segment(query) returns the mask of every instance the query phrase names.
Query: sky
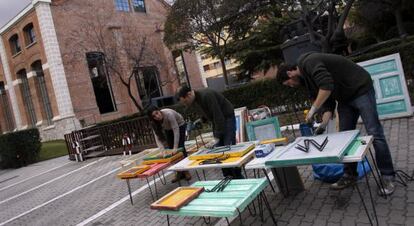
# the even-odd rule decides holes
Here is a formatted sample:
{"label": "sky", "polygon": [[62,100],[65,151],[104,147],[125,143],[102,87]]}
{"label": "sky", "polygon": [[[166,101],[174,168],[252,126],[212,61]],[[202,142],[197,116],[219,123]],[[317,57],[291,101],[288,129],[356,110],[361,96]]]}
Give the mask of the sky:
{"label": "sky", "polygon": [[0,27],[2,27],[10,20],[14,17],[32,1],[30,0],[0,0]]}

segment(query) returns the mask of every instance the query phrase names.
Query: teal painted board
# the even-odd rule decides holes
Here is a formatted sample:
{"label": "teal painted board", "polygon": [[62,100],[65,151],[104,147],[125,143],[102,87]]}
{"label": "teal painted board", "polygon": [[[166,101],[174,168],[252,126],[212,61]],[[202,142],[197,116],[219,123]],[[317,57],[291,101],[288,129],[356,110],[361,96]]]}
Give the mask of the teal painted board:
{"label": "teal painted board", "polygon": [[[223,217],[232,217],[237,216],[238,213],[237,208],[242,212],[263,190],[268,184],[267,180],[263,178],[259,179],[254,179],[232,180],[222,192],[208,192],[204,191],[200,195],[185,206],[181,207],[179,211],[159,211],[163,214],[186,216],[200,216]],[[221,181],[217,180],[215,181],[199,181],[193,184],[194,187],[203,187],[206,189],[211,189]]]}
{"label": "teal painted board", "polygon": [[260,140],[264,140],[276,138],[281,138],[282,136],[280,128],[280,125],[277,117],[272,117],[266,119],[249,122],[248,122],[246,126],[247,130],[247,133],[249,141]]}
{"label": "teal painted board", "polygon": [[395,113],[404,112],[407,110],[404,100],[400,100],[396,101],[379,104],[377,105],[378,113],[380,116],[383,115],[391,114]]}
{"label": "teal painted board", "polygon": [[395,96],[399,96],[403,95],[403,91],[402,89],[400,80],[398,75],[393,76],[380,79],[379,80],[382,96],[384,98],[392,97]]}
{"label": "teal painted board", "polygon": [[377,109],[380,119],[408,116],[412,115],[412,109],[404,74],[399,53],[357,63],[369,72],[373,81],[376,95]]}
{"label": "teal painted board", "polygon": [[[327,134],[309,137],[301,137],[297,138],[294,142],[285,147],[279,154],[273,156],[265,162],[265,166],[272,167],[281,167],[303,165],[313,164],[341,162],[344,154],[345,154],[348,147],[352,142],[359,134],[359,130],[353,130],[351,131],[347,131]],[[299,144],[304,145],[304,140],[310,138],[321,144],[326,137],[328,137],[328,142],[325,147],[323,151],[320,151],[311,145],[309,151],[310,152],[304,152],[295,148]]]}
{"label": "teal painted board", "polygon": [[371,64],[368,66],[364,67],[372,76],[381,74],[386,73],[393,72],[398,70],[396,62],[393,58],[392,60],[388,60],[373,64]]}

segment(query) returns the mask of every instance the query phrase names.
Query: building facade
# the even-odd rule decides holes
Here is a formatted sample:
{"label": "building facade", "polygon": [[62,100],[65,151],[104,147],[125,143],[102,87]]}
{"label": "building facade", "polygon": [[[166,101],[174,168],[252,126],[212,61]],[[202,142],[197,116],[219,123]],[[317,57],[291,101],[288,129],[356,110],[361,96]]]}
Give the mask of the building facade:
{"label": "building facade", "polygon": [[[194,88],[203,87],[196,55],[189,53],[174,54],[164,46],[162,29],[169,7],[163,0],[107,0],[95,1],[73,0],[34,0],[27,7],[0,29],[0,129],[2,133],[34,127],[38,128],[44,140],[62,139],[65,134],[82,127],[136,113],[138,110],[131,97],[135,98],[141,107],[149,97],[157,99],[173,95],[177,87],[183,84],[189,84]],[[142,57],[143,61],[139,65],[131,64],[128,49],[118,52],[104,47],[126,45],[126,40],[135,41],[134,37],[122,32],[127,25],[135,29],[130,35],[138,34],[146,38],[144,55],[152,55]],[[107,69],[114,65],[106,60],[116,53],[119,55],[116,67],[119,71]],[[133,72],[129,91],[118,74],[127,78]],[[175,62],[184,62],[185,67],[184,73],[181,67]],[[106,41],[103,49],[96,44]],[[98,36],[85,36],[89,32]]]}

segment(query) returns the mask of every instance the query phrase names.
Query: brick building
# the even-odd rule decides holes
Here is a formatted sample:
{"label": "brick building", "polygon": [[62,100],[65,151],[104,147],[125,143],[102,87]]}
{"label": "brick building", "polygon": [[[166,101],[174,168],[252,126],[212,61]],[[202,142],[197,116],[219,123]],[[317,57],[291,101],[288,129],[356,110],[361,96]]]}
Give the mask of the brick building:
{"label": "brick building", "polygon": [[[150,96],[154,100],[173,95],[179,85],[188,83],[194,88],[199,88],[203,85],[196,56],[192,53],[172,52],[165,47],[162,41],[163,36],[162,27],[170,5],[161,0],[33,0],[30,4],[4,26],[0,30],[0,133],[34,127],[38,127],[44,140],[61,139],[64,134],[90,124],[117,118],[138,112],[130,96],[132,95],[140,106]],[[129,40],[135,41],[133,34],[146,38],[144,58],[137,67],[128,57],[128,49],[120,50],[117,65],[120,73],[127,77],[133,72],[130,93],[119,77],[110,69],[109,55],[114,55],[116,46],[123,45]],[[105,40],[103,47],[114,46],[115,50],[96,47]],[[94,39],[84,34],[89,32],[103,38]],[[134,32],[124,32],[126,27],[134,28]],[[91,24],[96,27],[88,28]],[[133,44],[131,50],[137,45]]]}

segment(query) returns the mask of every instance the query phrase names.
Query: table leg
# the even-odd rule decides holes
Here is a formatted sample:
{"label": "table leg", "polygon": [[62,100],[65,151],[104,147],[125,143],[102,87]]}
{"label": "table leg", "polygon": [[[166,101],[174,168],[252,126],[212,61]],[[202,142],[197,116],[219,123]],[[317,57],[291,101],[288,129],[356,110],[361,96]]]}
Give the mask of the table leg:
{"label": "table leg", "polygon": [[[365,166],[365,164],[361,164],[363,165],[363,169],[365,174],[365,178],[369,192],[370,197],[373,210],[375,219],[377,224],[378,226],[379,224],[379,223],[376,210],[375,203],[372,195],[371,188],[369,183],[368,176]],[[368,160],[365,156],[366,160],[367,162]]]}
{"label": "table leg", "polygon": [[148,177],[145,177],[148,187],[150,191],[151,196],[153,201],[155,201],[155,200],[151,187],[149,182]]}
{"label": "table leg", "polygon": [[199,181],[201,181],[201,179],[197,170],[195,170],[196,175]]}
{"label": "table leg", "polygon": [[272,183],[270,179],[266,170],[266,169],[263,168],[264,175],[265,175],[270,185],[273,192],[276,193],[275,188],[274,188]]}
{"label": "table leg", "polygon": [[248,179],[248,176],[246,170],[244,166],[242,166],[243,171],[245,175],[245,179]]}
{"label": "table leg", "polygon": [[225,218],[228,226],[230,226],[230,223],[228,218],[226,216]]}
{"label": "table leg", "polygon": [[131,205],[133,205],[133,201],[132,197],[130,184],[129,179],[126,179],[126,181],[127,185],[130,198]]}
{"label": "table leg", "polygon": [[203,177],[204,177],[204,181],[206,181],[206,176],[205,171],[206,170],[202,169]]}
{"label": "table leg", "polygon": [[262,191],[260,195],[261,195],[266,206],[269,212],[269,214],[271,217],[274,224],[275,225],[277,225],[277,223],[276,219],[275,219],[270,205],[267,199],[266,195],[264,191]]}
{"label": "table leg", "polygon": [[170,226],[170,224],[169,215],[167,213],[167,225]]}
{"label": "table leg", "polygon": [[156,177],[157,176],[153,175],[154,187],[156,197],[158,200],[158,194],[156,181]]}
{"label": "table leg", "polygon": [[[212,218],[208,217],[207,218],[203,216],[203,220],[205,224],[206,222],[206,225],[209,225],[211,223],[211,219]],[[207,219],[208,219],[208,220],[207,221]]]}
{"label": "table leg", "polygon": [[358,186],[358,183],[355,183],[353,186],[357,191],[359,195],[361,200],[367,216],[371,225],[373,225],[373,223],[368,210],[365,202],[361,192]]}
{"label": "table leg", "polygon": [[[369,152],[372,160],[374,164],[374,168],[375,168],[373,171],[373,176],[376,172],[378,177],[379,183],[376,179],[377,186],[380,190],[382,194],[381,195],[382,197],[386,199],[388,198],[386,194],[385,195],[384,187],[384,183],[380,174],[380,172],[375,159],[373,156],[371,149],[372,148],[369,148]],[[371,168],[372,170],[372,167]],[[374,177],[375,179],[375,176]]]}
{"label": "table leg", "polygon": [[241,225],[243,225],[242,217],[241,212],[239,209],[240,208],[236,208],[237,211],[239,216],[240,224]]}

